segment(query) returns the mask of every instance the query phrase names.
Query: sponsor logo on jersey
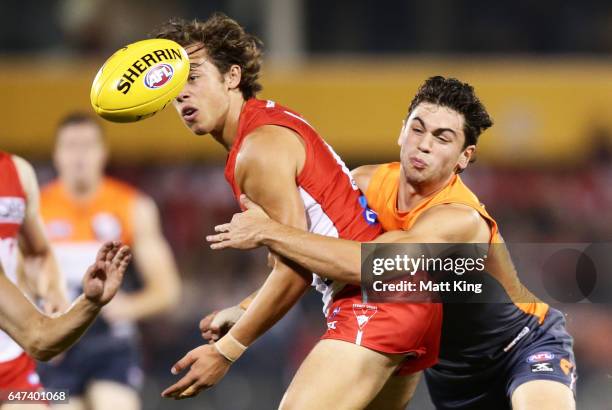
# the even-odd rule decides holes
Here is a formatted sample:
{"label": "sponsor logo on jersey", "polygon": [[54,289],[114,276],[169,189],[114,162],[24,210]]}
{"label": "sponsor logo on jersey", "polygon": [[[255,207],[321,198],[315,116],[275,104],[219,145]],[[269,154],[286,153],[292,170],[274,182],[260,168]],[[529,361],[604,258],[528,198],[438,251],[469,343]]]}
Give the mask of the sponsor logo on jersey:
{"label": "sponsor logo on jersey", "polygon": [[554,372],[554,368],[553,368],[551,363],[547,362],[543,363],[536,363],[531,365],[531,370],[533,373],[542,372]]}
{"label": "sponsor logo on jersey", "polygon": [[527,362],[530,363],[547,362],[552,360],[556,357],[555,356],[552,352],[542,351],[543,352],[538,352],[532,355],[527,358]]}
{"label": "sponsor logo on jersey", "polygon": [[93,218],[92,223],[92,227],[97,240],[104,242],[109,241],[116,240],[120,239],[122,231],[120,222],[117,217],[109,213],[103,212],[96,214]]}
{"label": "sponsor logo on jersey", "polygon": [[336,325],[337,321],[329,321],[331,322],[327,322],[327,326],[328,330],[336,330]]}
{"label": "sponsor logo on jersey", "polygon": [[353,304],[353,312],[356,318],[359,330],[362,330],[373,317],[376,313],[378,308],[376,306],[365,304]]}
{"label": "sponsor logo on jersey", "polygon": [[16,224],[20,224],[23,222],[25,215],[25,202],[24,198],[20,197],[0,197],[0,223]]}
{"label": "sponsor logo on jersey", "polygon": [[377,219],[378,219],[377,213],[368,207],[366,196],[362,195],[359,198],[359,202],[360,206],[365,210],[362,213],[362,215],[366,221],[369,225],[373,225],[377,223]]}
{"label": "sponsor logo on jersey", "polygon": [[66,238],[73,234],[73,228],[72,224],[68,221],[64,220],[50,220],[46,225],[46,230],[48,235],[51,240],[58,239]]}
{"label": "sponsor logo on jersey", "polygon": [[564,373],[565,375],[569,375],[572,370],[574,366],[570,361],[564,358],[563,357],[560,361],[560,367]]}
{"label": "sponsor logo on jersey", "polygon": [[168,64],[163,63],[155,66],[148,71],[144,78],[144,82],[145,86],[151,89],[156,89],[161,87],[165,85],[173,77],[174,71],[172,66]]}

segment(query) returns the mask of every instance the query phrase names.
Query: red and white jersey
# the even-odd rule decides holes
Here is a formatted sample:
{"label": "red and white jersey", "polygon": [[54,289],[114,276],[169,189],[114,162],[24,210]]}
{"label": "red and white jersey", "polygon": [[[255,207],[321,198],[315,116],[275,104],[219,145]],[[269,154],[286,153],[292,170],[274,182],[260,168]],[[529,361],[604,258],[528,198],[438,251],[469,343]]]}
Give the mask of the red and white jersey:
{"label": "red and white jersey", "polygon": [[[20,181],[16,167],[10,154],[0,151],[0,259],[4,272],[11,281],[17,284],[17,265],[18,235],[25,217],[26,197]],[[0,362],[13,360],[23,352],[22,348],[16,343],[4,332],[0,330]]]}
{"label": "red and white jersey", "polygon": [[[369,210],[361,193],[342,160],[305,119],[298,114],[269,100],[250,99],[245,104],[240,116],[236,139],[229,153],[224,173],[237,199],[241,194],[240,189],[235,180],[236,157],[245,138],[256,129],[265,125],[275,125],[289,128],[300,136],[305,144],[306,158],[303,169],[295,180],[304,204],[309,232],[329,236],[360,241],[371,241],[383,232],[376,220],[375,214]],[[327,280],[313,273],[313,286],[322,293],[325,314],[333,298],[346,284]]]}

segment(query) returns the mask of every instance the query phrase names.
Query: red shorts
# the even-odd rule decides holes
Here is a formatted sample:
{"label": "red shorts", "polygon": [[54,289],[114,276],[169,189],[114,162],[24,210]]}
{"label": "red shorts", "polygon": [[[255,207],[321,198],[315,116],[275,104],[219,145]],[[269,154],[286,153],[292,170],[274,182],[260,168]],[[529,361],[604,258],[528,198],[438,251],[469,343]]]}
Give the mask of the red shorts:
{"label": "red shorts", "polygon": [[388,354],[405,354],[406,358],[399,367],[396,374],[410,374],[427,368],[437,363],[439,351],[442,319],[442,303],[362,303],[361,288],[353,286],[347,287],[334,298],[327,317],[327,330],[320,339],[334,339],[350,342],[380,352]]}
{"label": "red shorts", "polygon": [[36,362],[24,352],[20,356],[10,361],[0,363],[0,390],[5,390],[36,391],[42,388],[38,374],[36,372]]}

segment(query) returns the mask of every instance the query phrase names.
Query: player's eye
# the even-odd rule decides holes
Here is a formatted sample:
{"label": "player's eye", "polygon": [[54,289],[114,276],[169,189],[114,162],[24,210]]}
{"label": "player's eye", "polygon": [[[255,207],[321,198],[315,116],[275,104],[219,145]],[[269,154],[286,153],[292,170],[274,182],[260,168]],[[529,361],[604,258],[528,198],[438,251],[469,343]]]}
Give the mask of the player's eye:
{"label": "player's eye", "polygon": [[199,76],[192,74],[193,75],[189,75],[188,80],[189,81],[195,81],[198,77],[199,79]]}
{"label": "player's eye", "polygon": [[415,132],[420,134],[424,132],[423,130],[417,127],[413,127],[412,130]]}
{"label": "player's eye", "polygon": [[451,141],[446,137],[442,135],[437,135],[436,137],[440,142],[447,143]]}

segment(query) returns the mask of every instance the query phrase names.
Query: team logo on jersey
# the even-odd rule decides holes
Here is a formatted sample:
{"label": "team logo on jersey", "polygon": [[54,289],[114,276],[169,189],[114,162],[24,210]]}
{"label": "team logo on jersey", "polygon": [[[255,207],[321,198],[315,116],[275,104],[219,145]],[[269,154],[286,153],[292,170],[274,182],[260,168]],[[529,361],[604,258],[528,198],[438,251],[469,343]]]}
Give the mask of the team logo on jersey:
{"label": "team logo on jersey", "polygon": [[552,361],[555,357],[555,355],[551,352],[541,351],[543,352],[538,352],[528,357],[527,360],[528,363],[534,363]]}
{"label": "team logo on jersey", "polygon": [[531,370],[533,373],[542,372],[554,372],[554,368],[553,368],[551,363],[547,362],[543,363],[536,363],[531,365]]}
{"label": "team logo on jersey", "polygon": [[165,85],[173,77],[174,71],[172,66],[168,64],[163,63],[155,66],[148,71],[144,78],[144,82],[145,86],[151,89],[156,89],[161,87]]}
{"label": "team logo on jersey", "polygon": [[368,224],[371,225],[377,224],[378,220],[378,218],[377,213],[368,207],[366,196],[362,195],[359,198],[359,202],[360,206],[364,209],[362,213],[362,215]]}
{"label": "team logo on jersey", "polygon": [[23,222],[25,215],[25,202],[24,198],[20,197],[0,197],[0,223],[19,224]]}
{"label": "team logo on jersey", "polygon": [[96,239],[103,242],[108,241],[116,240],[120,239],[122,231],[120,222],[117,217],[109,213],[103,212],[105,213],[99,213],[95,215],[92,221],[92,226]]}
{"label": "team logo on jersey", "polygon": [[327,322],[327,326],[328,330],[336,330],[336,325],[337,321],[329,321],[331,322]]}
{"label": "team logo on jersey", "polygon": [[356,318],[359,330],[362,330],[373,317],[376,313],[378,308],[376,306],[365,304],[353,304],[353,312]]}

